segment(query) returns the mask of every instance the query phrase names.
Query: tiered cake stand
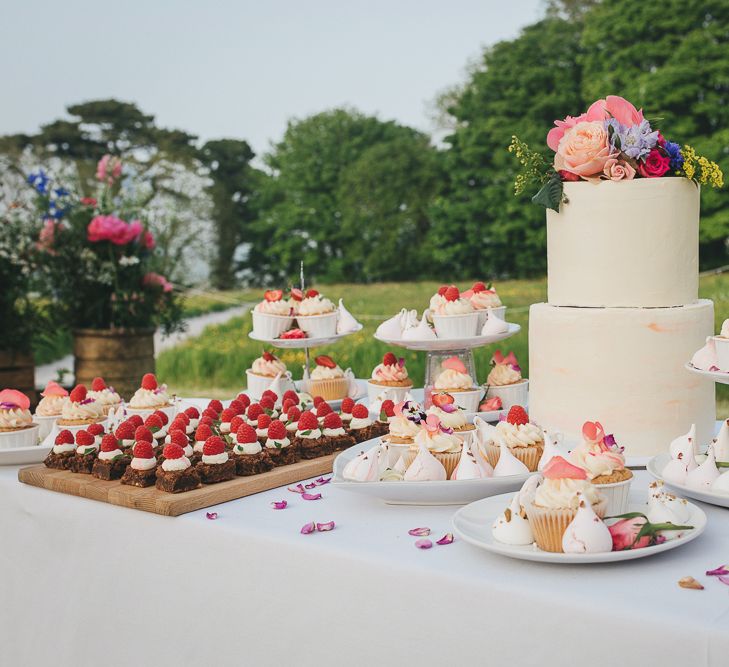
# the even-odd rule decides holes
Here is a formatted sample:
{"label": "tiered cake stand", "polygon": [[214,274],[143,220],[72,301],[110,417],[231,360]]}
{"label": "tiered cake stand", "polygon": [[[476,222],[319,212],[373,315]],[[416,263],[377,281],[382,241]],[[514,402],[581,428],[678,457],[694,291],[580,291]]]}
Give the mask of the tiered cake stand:
{"label": "tiered cake stand", "polygon": [[703,370],[695,367],[689,361],[684,365],[687,370],[700,376],[706,379],[712,380],[716,383],[721,384],[729,384],[729,372]]}

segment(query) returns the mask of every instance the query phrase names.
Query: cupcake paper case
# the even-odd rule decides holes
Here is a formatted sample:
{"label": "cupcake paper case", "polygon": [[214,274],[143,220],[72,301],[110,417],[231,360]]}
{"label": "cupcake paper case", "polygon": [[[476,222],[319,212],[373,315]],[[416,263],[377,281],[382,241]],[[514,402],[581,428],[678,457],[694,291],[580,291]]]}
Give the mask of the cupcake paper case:
{"label": "cupcake paper case", "polygon": [[28,397],[20,391],[12,389],[0,390],[0,449],[12,449],[35,446],[38,442],[39,426],[32,421],[32,416],[29,409],[30,401]]}
{"label": "cupcake paper case", "polygon": [[284,299],[282,290],[267,290],[264,295],[264,300],[257,304],[252,311],[253,325],[253,333],[260,338],[272,340],[277,338],[293,324],[295,306],[289,301]]}
{"label": "cupcake paper case", "polygon": [[492,368],[486,380],[487,389],[486,398],[500,398],[502,405],[502,409],[507,410],[516,405],[527,406],[528,398],[528,380],[522,377],[521,369],[513,352],[509,352],[505,357],[498,349],[491,359]]}

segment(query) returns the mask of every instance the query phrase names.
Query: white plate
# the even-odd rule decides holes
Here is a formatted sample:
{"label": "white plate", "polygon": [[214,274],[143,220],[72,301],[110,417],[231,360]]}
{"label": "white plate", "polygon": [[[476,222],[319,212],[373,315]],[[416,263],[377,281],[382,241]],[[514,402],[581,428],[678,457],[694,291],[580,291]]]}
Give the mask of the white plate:
{"label": "white plate", "polygon": [[278,348],[295,349],[299,349],[310,348],[332,344],[347,336],[358,332],[363,328],[361,323],[355,331],[353,331],[341,334],[337,334],[327,337],[296,339],[268,339],[257,337],[251,331],[248,336],[253,340],[271,345]]}
{"label": "white plate", "polygon": [[416,482],[395,481],[391,482],[356,482],[343,480],[342,472],[346,464],[362,452],[375,445],[378,439],[373,439],[351,447],[338,455],[334,462],[332,483],[339,488],[382,500],[388,504],[425,505],[461,505],[496,494],[501,494],[519,489],[527,478],[533,473],[503,477],[495,477],[479,480]]}
{"label": "white plate", "polygon": [[[650,556],[682,546],[699,537],[706,527],[707,518],[704,512],[696,505],[688,503],[692,515],[686,525],[695,526],[685,536],[653,546],[634,550],[584,554],[569,554],[545,552],[533,545],[525,546],[506,545],[496,541],[492,536],[491,527],[495,519],[509,504],[513,496],[509,493],[501,496],[496,496],[475,502],[457,511],[453,518],[454,531],[457,536],[467,542],[487,551],[514,558],[540,562],[577,564],[590,563],[604,563],[642,558]],[[644,511],[647,495],[646,491],[635,491],[630,494],[630,511]]]}
{"label": "white plate", "polygon": [[0,450],[0,465],[18,465],[42,462],[51,450],[53,446],[37,445],[28,447],[9,449],[4,449]]}
{"label": "white plate", "polygon": [[458,339],[441,339],[425,341],[408,341],[400,339],[388,339],[375,335],[376,339],[388,344],[402,347],[408,349],[418,351],[437,351],[471,349],[476,348],[506,339],[518,333],[521,329],[520,325],[513,323],[508,323],[508,332],[485,336],[477,336]]}
{"label": "white plate", "polygon": [[729,384],[729,372],[703,370],[695,367],[689,362],[687,362],[684,367],[691,372],[718,383],[725,384]]}
{"label": "white plate", "polygon": [[[667,451],[652,458],[648,463],[646,467],[647,471],[655,478],[664,482],[665,486],[672,488],[681,495],[689,497],[696,500],[723,507],[729,507],[729,494],[723,494],[710,491],[701,491],[667,481],[663,479],[662,472],[670,459],[670,455]],[[729,468],[720,468],[720,471],[727,471]]]}

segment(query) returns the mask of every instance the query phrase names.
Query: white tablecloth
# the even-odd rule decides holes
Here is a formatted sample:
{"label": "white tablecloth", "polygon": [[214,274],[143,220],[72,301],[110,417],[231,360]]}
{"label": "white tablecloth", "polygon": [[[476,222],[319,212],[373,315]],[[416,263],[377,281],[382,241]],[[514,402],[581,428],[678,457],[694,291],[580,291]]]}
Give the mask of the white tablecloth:
{"label": "white tablecloth", "polygon": [[[725,665],[729,663],[729,587],[703,576],[704,571],[729,561],[729,510],[704,505],[710,522],[706,534],[687,546],[652,558],[610,565],[562,566],[522,562],[488,554],[462,542],[420,551],[406,531],[417,526],[431,526],[434,539],[451,530],[452,507],[390,507],[326,485],[321,488],[323,500],[307,502],[283,488],[218,506],[219,520],[207,520],[204,510],[172,519],[18,484],[14,466],[0,469],[0,662],[4,665],[264,665],[560,665]],[[309,521],[336,521],[333,532],[300,535],[300,526]],[[705,591],[680,589],[676,581],[689,574],[706,583]],[[287,510],[271,510],[270,501],[288,499]],[[635,484],[646,485],[649,475],[639,472]]]}

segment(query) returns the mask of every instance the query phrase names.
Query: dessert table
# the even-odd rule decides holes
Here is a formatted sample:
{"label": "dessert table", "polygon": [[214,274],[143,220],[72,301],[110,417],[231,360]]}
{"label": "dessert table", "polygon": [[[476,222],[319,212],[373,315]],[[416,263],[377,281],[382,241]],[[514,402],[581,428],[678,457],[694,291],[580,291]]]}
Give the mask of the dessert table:
{"label": "dessert table", "polygon": [[[225,665],[399,665],[420,664],[569,665],[588,656],[590,665],[725,665],[729,654],[729,588],[703,573],[729,560],[729,511],[703,504],[710,523],[705,534],[687,546],[646,559],[607,565],[561,566],[512,560],[483,552],[459,540],[427,550],[416,549],[409,528],[430,526],[433,542],[450,530],[455,507],[390,506],[328,485],[317,487],[323,499],[308,502],[284,487],[217,506],[218,519],[208,520],[205,509],[172,519],[18,484],[16,467],[0,467],[0,601],[0,637],[4,664]],[[304,523],[336,521],[332,532],[299,533]],[[676,581],[690,574],[706,585],[703,591],[681,589]],[[640,470],[634,483],[642,489],[651,478]],[[271,501],[288,500],[288,508],[274,511]]]}

